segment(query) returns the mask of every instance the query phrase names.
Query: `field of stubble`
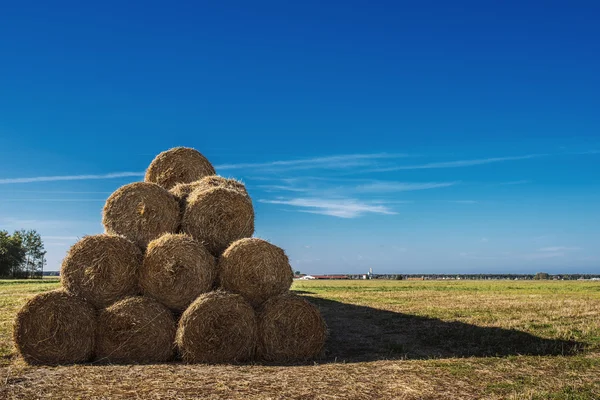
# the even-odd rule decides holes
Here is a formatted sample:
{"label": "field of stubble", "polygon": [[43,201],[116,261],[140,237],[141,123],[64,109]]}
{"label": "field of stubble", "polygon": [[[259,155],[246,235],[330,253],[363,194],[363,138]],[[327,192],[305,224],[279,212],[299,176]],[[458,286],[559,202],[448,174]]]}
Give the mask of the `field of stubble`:
{"label": "field of stubble", "polygon": [[252,364],[233,366],[184,365],[178,362],[152,365],[78,365],[54,367],[29,367],[16,355],[12,338],[12,322],[19,307],[29,298],[38,293],[56,288],[59,281],[45,280],[40,282],[0,281],[0,399],[50,398],[79,399],[95,398],[184,399],[190,398],[265,399],[544,399],[600,399],[600,282],[447,281],[297,281],[292,288],[320,308],[329,326],[330,334],[325,355],[318,362],[302,365],[270,365]]}

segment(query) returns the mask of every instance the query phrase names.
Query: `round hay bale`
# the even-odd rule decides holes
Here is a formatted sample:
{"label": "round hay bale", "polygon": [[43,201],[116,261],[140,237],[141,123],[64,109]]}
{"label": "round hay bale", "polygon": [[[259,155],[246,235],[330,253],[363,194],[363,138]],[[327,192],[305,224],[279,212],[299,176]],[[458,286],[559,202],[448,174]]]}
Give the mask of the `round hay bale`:
{"label": "round hay bale", "polygon": [[161,153],[155,157],[148,168],[145,175],[145,181],[155,183],[167,189],[170,189],[179,183],[187,183],[196,181],[205,176],[216,174],[215,170],[211,163],[199,152],[195,149],[183,147],[176,147]]}
{"label": "round hay bale", "polygon": [[216,187],[211,189],[201,190],[195,190],[188,198],[181,225],[181,230],[204,244],[213,255],[218,256],[234,241],[243,238],[252,236],[254,229],[254,212],[251,200],[237,190],[232,190],[225,187]]}
{"label": "round hay bale", "polygon": [[225,187],[233,190],[237,190],[249,197],[246,189],[243,183],[234,179],[230,179],[215,175],[207,176],[197,181],[189,183],[182,183],[178,184],[169,191],[182,202],[184,203],[192,192],[198,189],[204,190],[216,187]]}
{"label": "round hay bale", "polygon": [[183,311],[201,294],[211,290],[216,276],[216,260],[202,245],[190,236],[183,234],[166,234],[151,242],[148,246],[140,272],[140,285],[144,294],[157,300],[174,311]]}
{"label": "round hay bale", "polygon": [[232,243],[225,251],[219,259],[218,263],[219,283],[224,290],[240,294],[254,307],[258,307],[269,298],[285,292],[289,289],[293,281],[293,272],[288,258],[282,249],[264,240],[257,238],[245,238]]}
{"label": "round hay bale", "polygon": [[278,362],[305,361],[320,356],[323,350],[327,334],[327,327],[317,308],[302,297],[290,293],[286,293],[267,300],[258,314],[258,341],[257,356],[264,360]]}
{"label": "round hay bale", "polygon": [[97,360],[103,362],[128,363],[128,362],[137,363],[163,362],[170,360],[174,354],[174,341],[176,330],[176,323],[171,313],[166,307],[154,300],[143,296],[137,296],[124,299],[103,310],[98,317],[98,323],[95,352]]}
{"label": "round hay bale", "polygon": [[103,308],[124,297],[139,293],[137,273],[142,263],[143,254],[137,246],[122,236],[100,234],[85,237],[73,245],[62,262],[61,271],[61,281],[64,288],[71,294],[82,297],[98,308]]}
{"label": "round hay bale", "polygon": [[14,324],[14,341],[18,351],[29,364],[65,364],[85,362],[91,358],[93,352],[96,324],[96,315],[93,306],[81,299],[75,297],[62,290],[57,290],[36,295],[28,301],[17,314]]}
{"label": "round hay bale", "polygon": [[106,202],[103,212],[103,224],[107,233],[123,235],[144,249],[150,241],[159,237],[166,233],[175,233],[179,226],[180,220],[180,210],[177,200],[165,189],[153,183],[137,182],[122,187],[113,193]]}
{"label": "round hay bale", "polygon": [[214,291],[199,296],[183,314],[179,322],[176,339],[177,345],[184,362],[193,363],[218,363],[239,362],[251,359],[254,353],[256,342],[256,317],[253,309],[240,295],[219,291]]}

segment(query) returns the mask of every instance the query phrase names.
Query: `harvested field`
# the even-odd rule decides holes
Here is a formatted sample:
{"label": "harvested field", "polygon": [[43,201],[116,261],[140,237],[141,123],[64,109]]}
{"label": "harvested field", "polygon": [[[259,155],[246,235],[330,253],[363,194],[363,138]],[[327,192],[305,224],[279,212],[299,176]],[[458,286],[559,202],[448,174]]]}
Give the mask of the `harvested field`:
{"label": "harvested field", "polygon": [[296,281],[292,289],[320,308],[330,331],[325,358],[316,363],[293,365],[248,364],[239,366],[186,365],[179,363],[122,366],[86,364],[74,366],[46,367],[29,366],[17,357],[12,340],[12,322],[17,311],[32,295],[58,287],[58,281],[0,281],[0,398],[17,399],[44,398],[198,398],[273,399],[389,398],[400,399],[598,399],[600,393],[600,282],[445,281]]}

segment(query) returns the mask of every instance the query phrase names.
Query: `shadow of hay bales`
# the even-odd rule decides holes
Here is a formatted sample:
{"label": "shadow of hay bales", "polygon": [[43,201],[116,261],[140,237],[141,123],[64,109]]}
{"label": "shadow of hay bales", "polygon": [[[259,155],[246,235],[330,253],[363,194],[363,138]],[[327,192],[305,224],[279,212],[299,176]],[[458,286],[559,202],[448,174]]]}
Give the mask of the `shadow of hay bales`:
{"label": "shadow of hay bales", "polygon": [[448,322],[437,319],[394,312],[350,304],[304,295],[307,300],[319,307],[328,325],[330,333],[326,347],[325,362],[358,362],[395,359],[420,359],[466,357],[487,357],[519,355],[574,355],[583,349],[583,344],[575,341],[542,338],[523,331],[493,327],[485,327],[459,322]]}

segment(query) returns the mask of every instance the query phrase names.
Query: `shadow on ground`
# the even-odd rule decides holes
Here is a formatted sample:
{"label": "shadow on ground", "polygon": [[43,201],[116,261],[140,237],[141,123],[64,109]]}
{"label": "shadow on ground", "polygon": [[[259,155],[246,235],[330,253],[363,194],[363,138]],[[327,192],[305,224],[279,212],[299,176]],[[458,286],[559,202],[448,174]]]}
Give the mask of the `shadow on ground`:
{"label": "shadow on ground", "polygon": [[326,348],[325,361],[336,361],[357,362],[387,359],[419,359],[465,357],[475,356],[480,357],[522,355],[573,355],[582,350],[584,344],[573,341],[541,338],[522,331],[492,327],[483,327],[460,322],[448,322],[437,319],[406,314],[338,302],[311,296],[304,292],[304,297],[319,308],[327,323],[330,333]]}

